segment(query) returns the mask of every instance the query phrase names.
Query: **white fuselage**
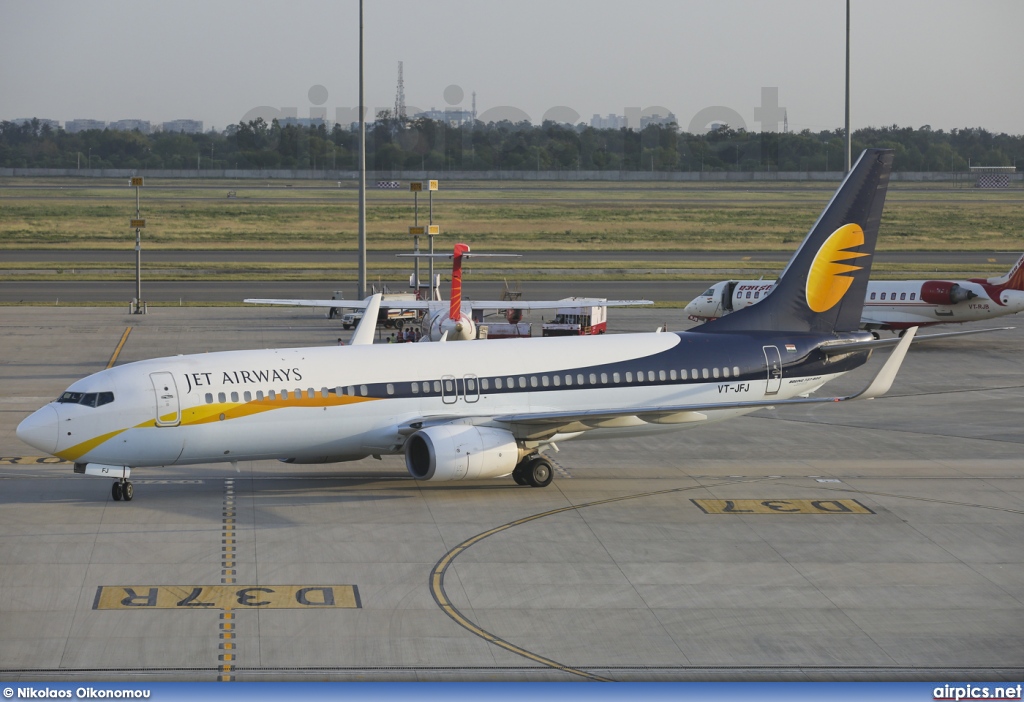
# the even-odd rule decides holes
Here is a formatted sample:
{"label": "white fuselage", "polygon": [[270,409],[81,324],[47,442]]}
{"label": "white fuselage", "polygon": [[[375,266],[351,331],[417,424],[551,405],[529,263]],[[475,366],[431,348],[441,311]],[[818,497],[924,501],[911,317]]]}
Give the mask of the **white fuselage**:
{"label": "white fuselage", "polygon": [[[916,280],[912,281],[869,281],[862,314],[861,329],[900,329],[916,326],[977,321],[1017,313],[1024,310],[1024,292],[1011,289],[999,289],[987,281],[971,280],[958,280],[953,283],[969,298],[960,301],[940,300],[921,292],[935,281]],[[774,289],[776,281],[756,280],[722,281],[691,301],[685,309],[691,318],[702,321],[716,318],[758,303]]]}
{"label": "white fuselage", "polygon": [[[815,352],[823,337],[813,335],[649,334],[497,341],[486,345],[406,344],[220,352],[153,359],[104,370],[70,385],[65,398],[42,407],[18,428],[19,438],[72,462],[134,467],[268,459],[320,462],[355,460],[366,456],[401,452],[411,422],[454,421],[517,430],[500,418],[521,413],[568,412],[615,408],[641,408],[695,402],[784,399],[809,393],[841,373],[862,363],[867,354],[845,365],[822,364]],[[722,419],[753,410],[728,409],[666,423],[625,416],[580,428],[584,436],[642,434],[679,428],[691,422]],[[97,407],[88,402],[100,393],[112,393],[113,399]],[[569,440],[578,431],[543,440]],[[766,362],[769,348],[778,362]]]}

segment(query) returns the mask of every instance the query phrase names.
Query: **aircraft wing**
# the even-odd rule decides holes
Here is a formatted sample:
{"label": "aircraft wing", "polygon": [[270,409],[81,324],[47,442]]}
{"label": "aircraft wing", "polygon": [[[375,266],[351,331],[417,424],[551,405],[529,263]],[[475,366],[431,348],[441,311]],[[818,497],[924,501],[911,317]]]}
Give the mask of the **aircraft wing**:
{"label": "aircraft wing", "polygon": [[[346,300],[342,299],[334,300],[288,299],[259,299],[249,298],[242,301],[246,303],[289,306],[322,307],[356,309],[366,309],[369,300]],[[430,301],[422,300],[411,300],[407,301],[395,302],[382,301],[379,307],[387,309],[420,309],[425,310],[430,308]]]}
{"label": "aircraft wing", "polygon": [[[598,306],[615,307],[649,305],[654,303],[649,300],[604,300],[597,298],[569,298],[558,301],[463,301],[475,310],[502,309],[535,310],[571,307]],[[367,301],[363,300],[261,299],[249,298],[242,301],[246,303],[288,306],[295,306],[362,309],[367,306]],[[412,300],[408,301],[386,301],[381,301],[381,308],[392,309],[413,309],[428,310],[432,305],[447,304],[442,301]]]}
{"label": "aircraft wing", "polygon": [[512,301],[484,301],[464,300],[465,304],[469,304],[474,310],[498,309],[535,310],[564,308],[569,307],[596,307],[600,306],[609,307],[639,306],[655,304],[650,300],[641,299],[635,300],[606,300],[598,298],[568,298],[563,300],[553,301],[526,301],[522,300]]}

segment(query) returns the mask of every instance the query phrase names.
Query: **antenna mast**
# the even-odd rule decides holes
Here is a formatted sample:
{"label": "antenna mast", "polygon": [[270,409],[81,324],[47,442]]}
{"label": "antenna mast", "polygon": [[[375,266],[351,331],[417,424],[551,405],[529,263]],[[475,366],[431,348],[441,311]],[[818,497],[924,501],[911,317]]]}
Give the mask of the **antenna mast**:
{"label": "antenna mast", "polygon": [[407,120],[404,89],[403,70],[403,61],[398,61],[398,74],[394,113],[394,117],[398,124],[404,125]]}

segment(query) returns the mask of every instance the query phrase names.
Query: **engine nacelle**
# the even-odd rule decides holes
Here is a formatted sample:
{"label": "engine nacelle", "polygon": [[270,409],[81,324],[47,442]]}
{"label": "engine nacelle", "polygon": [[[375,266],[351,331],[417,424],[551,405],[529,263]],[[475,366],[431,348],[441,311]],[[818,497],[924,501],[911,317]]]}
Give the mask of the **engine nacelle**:
{"label": "engine nacelle", "polygon": [[448,312],[444,311],[436,314],[428,320],[425,336],[431,341],[439,341],[447,331],[446,341],[467,340],[476,339],[476,325],[471,318],[462,314],[458,320],[453,320],[449,317]]}
{"label": "engine nacelle", "polygon": [[505,430],[467,425],[441,425],[423,429],[410,436],[406,443],[405,452],[407,470],[417,480],[447,481],[495,478],[510,474],[520,460],[521,454],[514,436]]}
{"label": "engine nacelle", "polygon": [[927,281],[922,284],[920,295],[921,299],[929,304],[946,305],[951,305],[967,301],[979,296],[972,291],[966,289],[955,283],[947,281]]}

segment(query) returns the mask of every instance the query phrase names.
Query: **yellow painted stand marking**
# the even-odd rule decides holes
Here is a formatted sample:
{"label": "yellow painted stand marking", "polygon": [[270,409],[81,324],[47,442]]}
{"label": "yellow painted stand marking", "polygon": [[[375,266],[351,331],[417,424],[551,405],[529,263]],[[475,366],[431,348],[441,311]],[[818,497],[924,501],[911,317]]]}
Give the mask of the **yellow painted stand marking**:
{"label": "yellow painted stand marking", "polygon": [[740,499],[732,500],[710,499],[694,499],[690,501],[707,514],[766,515],[798,514],[805,515],[855,515],[874,514],[874,512],[856,500],[850,499],[827,499],[823,500],[799,499]]}
{"label": "yellow painted stand marking", "polygon": [[[256,609],[348,609],[361,608],[355,585],[264,585],[260,586],[230,585],[137,585],[133,586],[99,586],[92,609],[101,610],[145,610],[164,609],[191,610],[214,609],[233,610]],[[229,624],[224,630],[231,630]]]}
{"label": "yellow painted stand marking", "polygon": [[129,325],[124,332],[118,344],[108,362],[106,366],[107,370],[115,364],[120,353],[132,329]]}

